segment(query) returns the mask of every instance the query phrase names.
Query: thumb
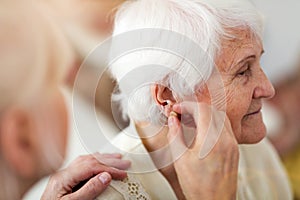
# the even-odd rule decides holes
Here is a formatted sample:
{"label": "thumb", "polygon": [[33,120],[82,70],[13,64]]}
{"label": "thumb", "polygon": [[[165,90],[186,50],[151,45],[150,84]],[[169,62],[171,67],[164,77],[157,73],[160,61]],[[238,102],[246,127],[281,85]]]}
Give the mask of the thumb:
{"label": "thumb", "polygon": [[92,178],[80,189],[74,193],[71,194],[67,197],[66,198],[71,200],[80,199],[92,200],[99,196],[107,187],[111,181],[112,179],[111,175],[109,173],[105,172],[104,172],[100,174],[99,175]]}
{"label": "thumb", "polygon": [[187,146],[184,138],[182,129],[179,121],[177,117],[171,115],[168,119],[168,121],[169,131],[167,136],[168,140],[168,144],[171,151],[172,157],[176,160],[180,156],[187,150]]}

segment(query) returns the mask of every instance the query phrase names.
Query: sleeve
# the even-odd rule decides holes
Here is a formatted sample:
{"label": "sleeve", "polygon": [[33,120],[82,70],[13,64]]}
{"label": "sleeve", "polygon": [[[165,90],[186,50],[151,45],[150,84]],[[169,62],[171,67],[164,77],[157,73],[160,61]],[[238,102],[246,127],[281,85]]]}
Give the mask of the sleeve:
{"label": "sleeve", "polygon": [[98,200],[124,200],[123,195],[111,186],[108,186],[106,190],[99,196],[95,199]]}

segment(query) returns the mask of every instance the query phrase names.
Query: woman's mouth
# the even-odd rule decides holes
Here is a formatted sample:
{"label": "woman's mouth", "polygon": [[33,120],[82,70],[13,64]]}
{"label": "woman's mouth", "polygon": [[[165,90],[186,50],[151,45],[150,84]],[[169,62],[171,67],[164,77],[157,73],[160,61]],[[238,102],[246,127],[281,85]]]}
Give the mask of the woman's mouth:
{"label": "woman's mouth", "polygon": [[253,112],[251,112],[245,115],[245,117],[251,116],[254,115],[261,113],[261,108],[259,108],[259,109]]}

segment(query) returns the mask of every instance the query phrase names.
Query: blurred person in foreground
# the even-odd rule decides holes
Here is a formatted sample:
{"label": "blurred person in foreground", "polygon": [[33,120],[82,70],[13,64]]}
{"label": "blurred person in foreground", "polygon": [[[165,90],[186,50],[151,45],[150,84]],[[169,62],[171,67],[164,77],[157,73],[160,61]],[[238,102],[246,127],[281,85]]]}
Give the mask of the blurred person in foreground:
{"label": "blurred person in foreground", "polygon": [[[73,58],[71,50],[64,36],[45,10],[37,4],[30,1],[6,1],[1,1],[0,18],[2,28],[0,32],[0,60],[1,64],[0,83],[1,98],[0,103],[0,179],[1,183],[0,194],[0,199],[21,199],[28,189],[41,178],[54,172],[60,167],[64,159],[67,140],[68,124],[68,117],[63,95],[60,88]],[[113,178],[120,179],[126,178],[126,173],[115,168],[105,166],[98,160],[105,160],[105,163],[110,163],[115,167],[126,168],[129,163],[120,160],[120,154],[105,155],[99,154],[81,156],[67,168],[56,173],[53,177],[42,199],[93,199],[105,189]],[[90,179],[84,186],[75,192],[73,188],[82,181]]]}
{"label": "blurred person in foreground", "polygon": [[[106,191],[100,195],[98,199],[241,199],[293,199],[287,176],[276,152],[265,137],[266,131],[261,112],[262,100],[273,97],[276,92],[260,66],[260,59],[264,51],[262,42],[263,22],[261,14],[248,1],[242,0],[195,0],[134,0],[125,2],[117,12],[113,34],[115,38],[120,34],[135,30],[149,29],[132,37],[130,43],[153,44],[122,55],[111,66],[111,73],[118,83],[118,90],[113,99],[120,101],[124,115],[130,119],[130,126],[116,136],[112,142],[113,146],[108,146],[105,150],[111,152],[120,151],[133,162],[125,181],[113,181]],[[176,51],[171,53],[162,48],[154,48],[164,43],[182,51],[178,56]],[[193,43],[187,42],[183,39],[171,40],[176,33],[190,39],[198,45],[201,49],[194,49]],[[115,45],[113,37],[112,53],[120,47],[120,42]],[[196,55],[197,64],[191,62],[189,55]],[[149,28],[159,28],[161,33],[152,32]],[[204,157],[199,157],[208,148]],[[167,29],[170,35],[164,35]]]}
{"label": "blurred person in foreground", "polygon": [[[117,7],[126,0],[90,0],[88,1],[72,0],[65,1],[55,0],[48,1],[46,0],[42,2],[50,11],[68,38],[75,53],[71,69],[68,74],[66,81],[67,85],[73,89],[75,80],[80,67],[83,63],[85,59],[94,48],[111,36],[114,17]],[[82,99],[86,107],[90,104],[94,104],[94,100],[98,113],[106,120],[108,124],[114,124],[112,113],[110,107],[110,97],[114,87],[114,80],[105,72],[99,81],[96,93],[97,93],[96,98],[90,94],[95,93],[90,85],[91,80],[95,79],[99,80],[99,77],[95,76],[95,71],[103,69],[107,67],[105,63],[84,63],[90,66],[86,69],[81,71],[83,77],[77,85],[76,92],[72,93],[78,98]],[[120,130],[112,125],[111,128],[112,136]]]}
{"label": "blurred person in foreground", "polygon": [[268,132],[268,136],[281,157],[286,168],[291,181],[291,184],[294,191],[295,199],[300,199],[300,125],[299,121],[300,117],[300,64],[298,64],[296,70],[291,74],[287,76],[283,79],[278,81],[275,85],[276,91],[276,95],[270,100],[265,102],[267,108],[264,112]]}

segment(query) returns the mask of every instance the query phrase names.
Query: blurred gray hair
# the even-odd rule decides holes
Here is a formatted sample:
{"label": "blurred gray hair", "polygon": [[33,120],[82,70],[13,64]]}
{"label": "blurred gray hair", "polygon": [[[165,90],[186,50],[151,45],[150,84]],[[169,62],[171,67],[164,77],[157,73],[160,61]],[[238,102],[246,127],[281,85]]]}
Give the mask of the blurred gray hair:
{"label": "blurred gray hair", "polygon": [[[124,93],[122,79],[130,72],[141,66],[149,65],[157,65],[168,66],[168,68],[175,70],[179,74],[168,72],[149,77],[152,82],[162,84],[168,87],[176,93],[180,99],[193,94],[208,80],[212,73],[215,65],[214,61],[221,49],[221,40],[226,39],[231,39],[237,36],[231,31],[235,29],[250,30],[256,38],[261,40],[263,29],[263,17],[249,1],[245,0],[130,0],[123,4],[119,9],[116,16],[113,36],[130,31],[147,28],[155,28],[167,30],[181,34],[193,41],[204,51],[207,56],[199,56],[201,65],[195,67],[203,73],[195,73],[194,67],[184,59],[194,49],[186,49],[184,55],[176,56],[166,52],[157,50],[142,49],[137,51],[126,54],[111,64],[110,68],[113,76],[119,82],[119,90],[113,96],[113,100],[119,101],[124,115],[136,121],[151,121],[156,123],[165,119],[159,107],[155,102],[150,92],[151,85],[145,85],[135,90],[135,92],[128,94]],[[178,74],[185,79],[183,80],[179,79]]]}

